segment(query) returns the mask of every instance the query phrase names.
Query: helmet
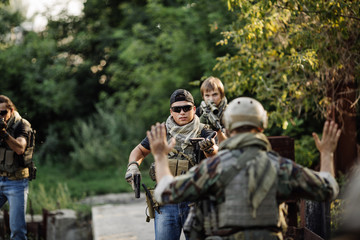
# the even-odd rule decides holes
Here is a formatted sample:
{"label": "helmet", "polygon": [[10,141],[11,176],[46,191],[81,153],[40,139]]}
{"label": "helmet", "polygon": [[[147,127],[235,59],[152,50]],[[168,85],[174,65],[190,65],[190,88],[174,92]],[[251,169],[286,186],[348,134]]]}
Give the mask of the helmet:
{"label": "helmet", "polygon": [[225,128],[229,131],[231,131],[236,128],[243,126],[251,126],[258,127],[264,129],[267,127],[267,113],[264,109],[261,103],[256,100],[252,98],[246,97],[240,97],[231,101],[227,107],[224,113],[223,119]]}

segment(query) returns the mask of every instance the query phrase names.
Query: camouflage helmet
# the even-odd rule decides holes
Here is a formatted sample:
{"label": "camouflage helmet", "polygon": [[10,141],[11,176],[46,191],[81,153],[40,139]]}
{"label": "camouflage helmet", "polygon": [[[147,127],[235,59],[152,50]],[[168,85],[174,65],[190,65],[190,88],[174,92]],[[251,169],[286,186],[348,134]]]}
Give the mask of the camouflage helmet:
{"label": "camouflage helmet", "polygon": [[251,126],[258,127],[264,129],[267,127],[267,113],[264,109],[261,103],[256,100],[252,98],[246,97],[240,97],[231,101],[227,107],[224,113],[223,119],[225,128],[229,131],[231,131],[236,128],[244,126]]}

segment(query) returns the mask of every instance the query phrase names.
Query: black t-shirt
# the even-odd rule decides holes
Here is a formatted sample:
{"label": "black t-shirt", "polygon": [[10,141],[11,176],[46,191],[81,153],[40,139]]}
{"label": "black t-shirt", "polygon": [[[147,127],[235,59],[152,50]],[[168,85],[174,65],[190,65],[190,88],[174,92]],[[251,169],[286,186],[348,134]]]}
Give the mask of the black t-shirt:
{"label": "black t-shirt", "polygon": [[28,137],[30,129],[29,128],[23,121],[20,121],[20,122],[16,127],[14,131],[13,137],[15,138],[15,139],[19,137],[24,137],[28,142]]}
{"label": "black t-shirt", "polygon": [[[214,131],[210,129],[204,128],[201,132],[200,137],[205,138],[206,138],[211,135]],[[150,145],[149,141],[147,137],[146,137],[142,140],[141,144],[143,147],[149,150],[150,150]]]}
{"label": "black t-shirt", "polygon": [[[28,145],[29,134],[30,130],[28,126],[22,121],[19,122],[11,135],[13,138],[24,137]],[[7,145],[5,141],[1,141],[0,144],[0,146],[4,147],[8,146]]]}

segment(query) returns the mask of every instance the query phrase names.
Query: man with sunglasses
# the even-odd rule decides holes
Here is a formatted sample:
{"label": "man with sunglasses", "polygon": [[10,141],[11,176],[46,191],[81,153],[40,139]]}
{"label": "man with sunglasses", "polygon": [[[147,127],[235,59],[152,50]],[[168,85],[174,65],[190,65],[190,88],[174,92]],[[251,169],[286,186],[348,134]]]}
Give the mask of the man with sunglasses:
{"label": "man with sunglasses", "polygon": [[[174,91],[170,98],[170,115],[165,122],[168,140],[172,139],[176,139],[176,143],[172,151],[168,153],[169,164],[173,175],[177,176],[186,173],[188,169],[195,165],[197,161],[195,151],[190,139],[195,138],[204,138],[199,143],[201,149],[206,157],[212,156],[216,154],[218,149],[214,139],[210,137],[214,132],[205,125],[201,123],[198,117],[195,113],[196,109],[193,97],[187,90],[181,89]],[[178,240],[180,235],[189,211],[189,202],[181,202],[179,203],[159,206],[159,211],[155,211],[155,240]],[[146,136],[143,141],[133,149],[129,157],[129,163],[125,178],[133,186],[133,179],[135,174],[140,174],[139,166],[143,160],[151,151],[149,141]],[[155,173],[152,173],[153,179],[155,182]]]}
{"label": "man with sunglasses", "polygon": [[24,166],[24,160],[31,156],[28,155],[26,150],[29,144],[30,128],[30,124],[18,114],[15,106],[9,98],[3,95],[0,95],[0,207],[2,207],[8,200],[10,208],[10,227],[11,233],[10,238],[15,240],[26,239],[27,229],[25,220],[26,208],[28,194],[29,168]]}

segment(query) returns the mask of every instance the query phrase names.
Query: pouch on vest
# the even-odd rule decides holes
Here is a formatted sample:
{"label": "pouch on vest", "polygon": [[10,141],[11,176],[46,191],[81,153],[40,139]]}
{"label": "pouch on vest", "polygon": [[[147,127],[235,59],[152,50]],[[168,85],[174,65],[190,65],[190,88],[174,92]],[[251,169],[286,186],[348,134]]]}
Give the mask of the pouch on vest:
{"label": "pouch on vest", "polygon": [[189,168],[189,161],[185,160],[178,160],[178,165],[176,175],[177,176],[181,175],[187,172]]}
{"label": "pouch on vest", "polygon": [[173,159],[169,159],[169,165],[170,171],[173,176],[178,176],[183,174],[187,172],[189,168],[189,161],[187,160],[181,160]]}
{"label": "pouch on vest", "polygon": [[6,150],[5,157],[5,165],[9,168],[13,165],[14,161],[14,151],[10,150]]}
{"label": "pouch on vest", "polygon": [[0,163],[2,163],[5,159],[5,153],[6,149],[4,148],[0,148]]}
{"label": "pouch on vest", "polygon": [[[150,220],[155,218],[155,210],[159,211],[160,204],[155,200],[154,193],[154,189],[148,189],[150,194],[150,196],[149,197],[147,193],[146,196],[146,200],[148,212],[146,221],[149,222]],[[150,199],[151,196],[151,201]]]}
{"label": "pouch on vest", "polygon": [[32,129],[31,130],[29,133],[28,144],[26,149],[24,153],[24,166],[26,166],[31,165],[32,161],[33,154],[35,146],[35,137],[36,131]]}

